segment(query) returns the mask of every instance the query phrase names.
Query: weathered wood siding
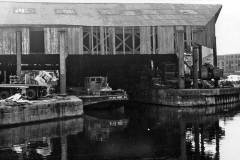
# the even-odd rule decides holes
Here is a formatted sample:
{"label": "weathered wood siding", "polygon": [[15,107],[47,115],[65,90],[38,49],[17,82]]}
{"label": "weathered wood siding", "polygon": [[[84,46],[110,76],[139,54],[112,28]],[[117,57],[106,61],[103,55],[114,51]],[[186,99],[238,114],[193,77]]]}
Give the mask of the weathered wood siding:
{"label": "weathered wood siding", "polygon": [[214,45],[215,33],[215,18],[213,18],[206,26],[198,27],[193,27],[193,42],[194,42],[198,44],[209,48],[213,48],[215,44]]}
{"label": "weathered wood siding", "polygon": [[30,52],[30,32],[29,28],[23,28],[22,31],[22,54],[29,54]]}
{"label": "weathered wood siding", "polygon": [[14,29],[13,29],[4,28],[0,29],[0,53],[1,55],[8,54],[16,54],[16,30]]}
{"label": "weathered wood siding", "polygon": [[[164,26],[124,27],[82,27],[80,26],[63,28],[49,27],[44,28],[44,44],[45,54],[59,54],[59,30],[66,30],[66,52],[71,55],[78,54],[110,54],[138,54],[136,53],[145,54],[174,54],[176,51],[176,36],[175,29],[180,27],[184,28],[185,36],[185,45],[190,46],[192,42],[211,48],[214,46],[215,34],[215,20],[214,18],[205,26],[184,26]],[[22,54],[30,54],[30,28],[18,27],[20,28],[0,28],[0,55],[9,54],[16,54],[16,31],[22,31]]]}
{"label": "weathered wood siding", "polygon": [[160,27],[157,27],[158,46],[158,54],[173,54],[174,52],[174,28],[172,27],[164,27],[158,26]]}
{"label": "weathered wood siding", "polygon": [[140,54],[151,54],[151,28],[149,27],[140,27]]}
{"label": "weathered wood siding", "polygon": [[45,47],[45,54],[59,54],[59,37],[58,28],[44,28],[44,39],[45,45],[44,43]]}

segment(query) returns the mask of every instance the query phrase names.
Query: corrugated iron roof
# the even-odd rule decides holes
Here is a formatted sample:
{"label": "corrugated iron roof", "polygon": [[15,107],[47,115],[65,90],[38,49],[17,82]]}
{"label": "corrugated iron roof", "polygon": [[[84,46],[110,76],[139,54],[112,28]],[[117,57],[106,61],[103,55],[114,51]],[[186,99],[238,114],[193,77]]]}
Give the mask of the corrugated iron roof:
{"label": "corrugated iron roof", "polygon": [[176,4],[154,3],[115,3],[117,4],[109,3],[100,3],[96,4],[82,3],[62,3],[26,2],[0,2],[0,25],[72,25],[95,26],[157,26],[180,25],[187,25],[204,26],[215,16],[221,11],[221,5],[185,4]]}

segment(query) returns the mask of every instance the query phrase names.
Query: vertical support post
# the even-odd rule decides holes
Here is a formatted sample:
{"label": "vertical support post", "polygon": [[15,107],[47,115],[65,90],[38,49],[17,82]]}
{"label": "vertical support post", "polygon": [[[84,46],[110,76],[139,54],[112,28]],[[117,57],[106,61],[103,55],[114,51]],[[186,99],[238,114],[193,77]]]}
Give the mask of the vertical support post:
{"label": "vertical support post", "polygon": [[[213,60],[214,66],[216,69],[217,65],[217,54],[216,41],[216,37],[214,34],[213,41]],[[218,85],[218,81],[219,80],[215,79],[215,87],[219,86]]]}
{"label": "vertical support post", "polygon": [[198,49],[199,57],[199,76],[201,79],[201,75],[202,69],[201,71],[202,67],[202,47],[200,44]]}
{"label": "vertical support post", "polygon": [[198,51],[199,47],[198,46],[194,46],[193,49],[193,84],[195,89],[199,88],[198,87],[198,68],[199,56]]}
{"label": "vertical support post", "polygon": [[22,54],[29,54],[30,50],[30,33],[29,28],[23,28],[22,31]]}
{"label": "vertical support post", "polygon": [[191,26],[186,26],[186,38],[187,46],[190,47],[191,45],[191,40],[192,42],[191,37],[192,31]]}
{"label": "vertical support post", "polygon": [[60,93],[62,94],[66,94],[66,60],[65,45],[65,31],[60,31]]}
{"label": "vertical support post", "polygon": [[110,49],[113,55],[117,54],[116,53],[115,37],[115,28],[114,27],[110,27],[109,29],[110,33]]}
{"label": "vertical support post", "polygon": [[83,55],[83,28],[81,25],[79,28],[79,54],[82,55]]}
{"label": "vertical support post", "polygon": [[146,45],[146,52],[147,54],[151,54],[151,28],[152,27],[148,26],[147,25],[145,33],[146,43],[147,47]]}
{"label": "vertical support post", "polygon": [[125,42],[126,44],[125,39],[125,27],[123,27],[123,33],[122,31],[123,35],[123,52],[124,56],[126,51],[125,50]]}
{"label": "vertical support post", "polygon": [[132,51],[134,55],[135,52],[135,34],[134,25],[132,28]]}
{"label": "vertical support post", "polygon": [[7,83],[7,71],[5,69],[3,72],[4,76],[4,80],[3,83]]}
{"label": "vertical support post", "polygon": [[107,28],[105,26],[104,30],[105,38],[105,53],[107,56],[108,52],[108,39]]}
{"label": "vertical support post", "polygon": [[216,38],[214,35],[213,40],[213,59],[214,67],[217,67],[217,53],[216,42]]}
{"label": "vertical support post", "polygon": [[178,31],[177,32],[177,42],[178,58],[178,68],[179,66],[178,70],[179,72],[178,75],[179,73],[178,77],[179,79],[178,83],[180,84],[178,84],[180,89],[184,89],[185,87],[184,66],[184,31],[180,30]]}
{"label": "vertical support post", "polygon": [[104,27],[102,26],[100,26],[100,45],[101,55],[104,55]]}
{"label": "vertical support post", "polygon": [[16,41],[17,50],[16,54],[17,58],[17,69],[16,73],[19,78],[21,75],[21,56],[22,52],[21,41],[21,33],[22,32],[18,31],[16,33],[16,37],[17,43]]}
{"label": "vertical support post", "polygon": [[155,26],[153,26],[152,29],[152,39],[153,43],[152,41],[153,47],[153,54],[157,53],[156,52],[156,41],[155,30]]}
{"label": "vertical support post", "polygon": [[90,29],[91,29],[90,34],[90,42],[91,46],[90,44],[91,48],[91,55],[95,54],[94,53],[94,47],[93,34],[94,34],[93,31],[93,26],[91,26]]}
{"label": "vertical support post", "polygon": [[146,54],[146,44],[145,31],[145,27],[141,26],[140,29],[140,54]]}

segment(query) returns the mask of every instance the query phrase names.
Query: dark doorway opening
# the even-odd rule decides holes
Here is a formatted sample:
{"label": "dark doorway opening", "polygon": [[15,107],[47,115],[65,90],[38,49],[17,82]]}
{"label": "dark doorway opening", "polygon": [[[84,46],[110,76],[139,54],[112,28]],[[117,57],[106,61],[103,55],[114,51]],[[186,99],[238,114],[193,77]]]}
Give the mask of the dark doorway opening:
{"label": "dark doorway opening", "polygon": [[32,30],[30,30],[30,53],[44,53],[44,33],[43,29],[34,30],[36,29]]}

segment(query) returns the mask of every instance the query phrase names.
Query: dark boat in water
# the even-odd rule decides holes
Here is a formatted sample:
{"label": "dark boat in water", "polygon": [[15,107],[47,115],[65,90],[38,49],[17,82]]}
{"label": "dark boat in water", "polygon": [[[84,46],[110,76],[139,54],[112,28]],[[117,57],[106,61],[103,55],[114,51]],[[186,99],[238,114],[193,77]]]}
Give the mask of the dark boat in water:
{"label": "dark boat in water", "polygon": [[95,77],[85,77],[84,83],[84,87],[80,89],[78,89],[78,93],[77,93],[82,100],[83,100],[83,104],[84,106],[89,105],[98,104],[104,102],[116,102],[124,101],[128,100],[127,92],[122,89],[118,89],[114,90],[110,87],[108,82],[107,77],[97,76]]}

